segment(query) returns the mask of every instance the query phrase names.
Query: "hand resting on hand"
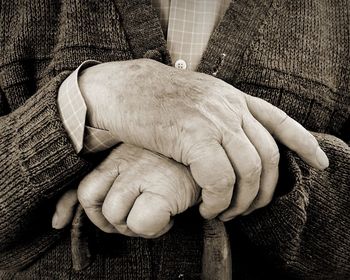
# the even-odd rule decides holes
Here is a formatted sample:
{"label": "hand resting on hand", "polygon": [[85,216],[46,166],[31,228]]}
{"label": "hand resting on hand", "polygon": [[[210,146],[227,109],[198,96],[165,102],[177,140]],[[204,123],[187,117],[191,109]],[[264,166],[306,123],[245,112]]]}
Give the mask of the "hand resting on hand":
{"label": "hand resting on hand", "polygon": [[176,69],[152,60],[139,59],[135,60],[103,63],[84,70],[79,79],[79,84],[87,106],[87,121],[91,126],[108,130],[115,138],[116,142],[122,142],[145,148],[173,159],[189,167],[194,180],[201,188],[202,201],[199,209],[202,216],[208,220],[220,214],[220,219],[227,221],[237,216],[265,206],[271,201],[278,177],[279,151],[273,136],[279,141],[295,152],[308,163],[319,170],[328,167],[328,160],[315,139],[308,131],[278,108],[261,99],[250,96],[217,78],[200,73]]}

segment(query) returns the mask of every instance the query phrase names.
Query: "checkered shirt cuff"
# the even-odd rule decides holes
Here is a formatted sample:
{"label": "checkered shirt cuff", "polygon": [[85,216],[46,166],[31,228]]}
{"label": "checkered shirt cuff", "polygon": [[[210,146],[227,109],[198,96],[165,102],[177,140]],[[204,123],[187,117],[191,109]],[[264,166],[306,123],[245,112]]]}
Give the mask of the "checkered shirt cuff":
{"label": "checkered shirt cuff", "polygon": [[84,69],[100,63],[100,62],[92,60],[87,60],[82,63],[75,71],[71,73],[61,85],[58,94],[58,106],[63,124],[70,138],[77,153],[81,152],[84,153],[89,153],[98,152],[109,148],[115,145],[117,143],[109,131],[88,126],[85,122],[86,118],[87,108],[84,99],[80,90],[78,81],[79,73]]}

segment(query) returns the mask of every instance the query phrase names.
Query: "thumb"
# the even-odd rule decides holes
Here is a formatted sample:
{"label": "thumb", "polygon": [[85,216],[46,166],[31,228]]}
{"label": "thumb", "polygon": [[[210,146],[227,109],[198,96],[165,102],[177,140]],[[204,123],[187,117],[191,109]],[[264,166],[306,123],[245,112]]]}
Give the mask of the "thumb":
{"label": "thumb", "polygon": [[78,201],[77,197],[77,193],[76,189],[66,191],[63,195],[58,201],[56,205],[56,210],[53,216],[52,223],[52,227],[56,229],[61,229],[68,225],[72,220],[73,218],[75,205],[77,205]]}

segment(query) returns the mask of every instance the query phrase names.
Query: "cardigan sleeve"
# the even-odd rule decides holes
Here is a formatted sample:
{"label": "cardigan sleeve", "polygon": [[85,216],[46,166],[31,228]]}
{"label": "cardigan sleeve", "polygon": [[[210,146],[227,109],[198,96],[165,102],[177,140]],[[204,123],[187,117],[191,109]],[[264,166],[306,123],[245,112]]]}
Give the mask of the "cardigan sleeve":
{"label": "cardigan sleeve", "polygon": [[[338,138],[327,134],[314,134],[329,158],[330,164],[326,170],[322,171],[315,170],[306,164],[295,154],[289,151],[282,151],[279,183],[277,189],[277,195],[270,205],[238,220],[228,225],[243,233],[256,250],[268,258],[275,272],[277,267],[282,275],[293,275],[294,279],[321,279],[326,275],[331,276],[335,279],[344,279],[350,275],[350,149],[348,145]],[[233,228],[228,231],[233,232]]]}
{"label": "cardigan sleeve", "polygon": [[[51,206],[46,204],[69,185],[80,179],[83,175],[89,171],[89,163],[77,155],[71,142],[63,126],[57,106],[57,94],[59,86],[69,73],[63,72],[54,78],[31,97],[20,107],[14,111],[0,118],[0,263],[2,267],[7,262],[2,258],[16,246],[23,244],[34,235],[39,236],[33,218],[49,227],[52,219],[41,219],[54,209],[55,202],[51,200]],[[40,246],[46,246],[49,242],[49,237],[47,243],[44,239]],[[44,205],[48,210],[37,213]],[[32,254],[36,254],[37,250],[32,249]]]}

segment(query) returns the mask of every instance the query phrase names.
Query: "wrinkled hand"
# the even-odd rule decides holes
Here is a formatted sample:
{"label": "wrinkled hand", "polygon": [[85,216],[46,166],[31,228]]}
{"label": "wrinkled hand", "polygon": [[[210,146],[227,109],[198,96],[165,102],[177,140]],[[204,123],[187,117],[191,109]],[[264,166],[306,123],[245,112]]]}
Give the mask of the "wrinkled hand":
{"label": "wrinkled hand", "polygon": [[65,193],[57,204],[53,226],[57,228],[62,228],[72,220],[74,206],[78,199],[90,220],[103,231],[110,233],[119,233],[130,236],[156,237],[165,233],[171,228],[172,224],[171,218],[192,206],[198,201],[200,194],[200,189],[195,183],[189,171],[185,166],[165,157],[131,145],[122,144],[111,152],[105,160],[82,180],[77,191],[71,190]]}
{"label": "wrinkled hand", "polygon": [[117,142],[130,143],[162,154],[177,161],[189,166],[194,179],[202,189],[202,202],[199,209],[204,218],[212,218],[227,209],[219,218],[229,220],[240,214],[245,213],[268,204],[272,197],[278,176],[279,151],[271,134],[282,143],[299,154],[306,162],[319,170],[328,167],[328,159],[313,136],[298,123],[274,106],[260,99],[249,96],[219,79],[200,73],[179,70],[151,60],[141,59],[129,61],[104,63],[87,69],[82,72],[79,82],[88,108],[88,122],[95,127],[109,130],[115,137]]}

